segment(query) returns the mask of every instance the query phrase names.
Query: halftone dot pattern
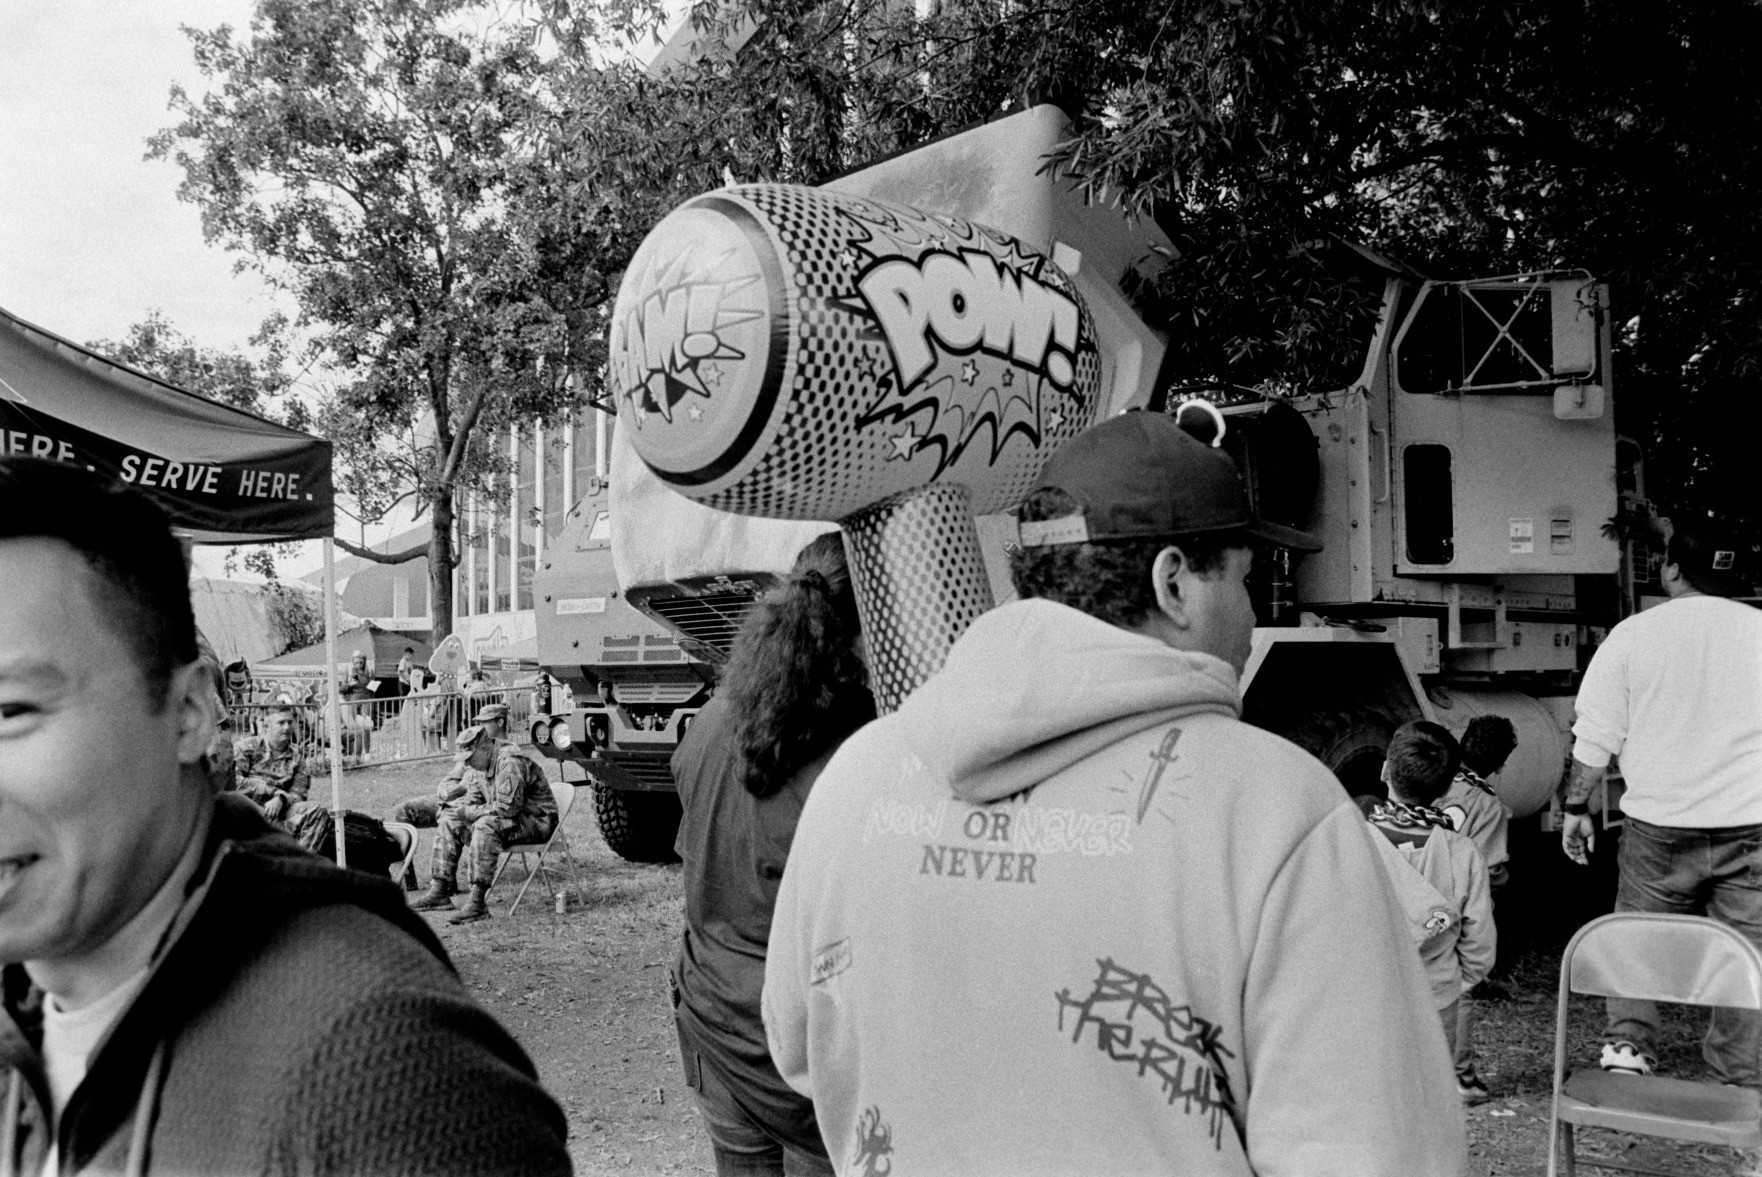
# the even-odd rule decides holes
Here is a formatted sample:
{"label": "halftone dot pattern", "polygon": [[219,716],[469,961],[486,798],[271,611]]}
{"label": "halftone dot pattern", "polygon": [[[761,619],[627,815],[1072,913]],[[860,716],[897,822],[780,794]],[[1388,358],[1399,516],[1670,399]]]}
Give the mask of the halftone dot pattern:
{"label": "halftone dot pattern", "polygon": [[973,520],[971,492],[965,485],[942,483],[905,492],[841,520],[869,662],[871,688],[880,714],[895,711],[910,692],[941,668],[955,639],[994,603]]}
{"label": "halftone dot pattern", "polygon": [[[888,426],[855,427],[857,420],[877,403],[880,378],[893,378],[894,362],[872,319],[840,305],[840,300],[856,301],[861,242],[868,232],[840,213],[840,207],[876,212],[877,206],[853,197],[790,185],[753,185],[721,190],[715,196],[746,203],[773,234],[796,305],[796,332],[779,399],[761,456],[731,483],[702,494],[679,488],[709,506],[741,514],[790,519],[837,519],[900,490],[905,469],[893,440],[928,417],[927,412]],[[1086,311],[1080,311],[1082,338],[1091,342],[1076,355],[1075,398],[1021,368],[987,355],[974,356],[987,378],[959,391],[972,398],[989,390],[1000,402],[1040,381],[1039,445],[1020,435],[1010,438],[996,464],[989,462],[990,445],[981,438],[941,478],[973,482],[981,510],[994,511],[1015,504],[1034,486],[1044,461],[1058,446],[1092,423],[1101,403],[1101,369]],[[976,235],[963,224],[966,237],[934,220],[925,223],[948,248],[975,248]],[[922,479],[935,469],[927,446],[910,468]],[[1082,306],[1080,296],[1049,264],[1047,279]]]}

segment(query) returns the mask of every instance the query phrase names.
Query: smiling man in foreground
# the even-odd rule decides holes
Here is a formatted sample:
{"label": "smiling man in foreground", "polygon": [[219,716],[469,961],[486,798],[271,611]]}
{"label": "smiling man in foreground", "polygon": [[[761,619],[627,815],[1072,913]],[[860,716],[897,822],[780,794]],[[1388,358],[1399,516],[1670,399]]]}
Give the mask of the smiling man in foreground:
{"label": "smiling man in foreground", "polygon": [[301,850],[241,797],[215,794],[201,761],[213,731],[212,684],[199,660],[182,556],[161,511],[142,497],[77,469],[32,459],[0,459],[0,965],[0,1174],[103,1172],[199,1174],[568,1173],[563,1120],[520,1048],[468,997],[439,944],[390,882],[339,869]]}

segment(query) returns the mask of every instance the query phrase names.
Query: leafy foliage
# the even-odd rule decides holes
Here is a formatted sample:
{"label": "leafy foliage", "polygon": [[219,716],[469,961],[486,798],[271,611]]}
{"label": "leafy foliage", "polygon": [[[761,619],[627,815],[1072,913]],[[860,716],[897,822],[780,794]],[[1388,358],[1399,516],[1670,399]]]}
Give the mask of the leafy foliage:
{"label": "leafy foliage", "polygon": [[302,588],[272,581],[266,588],[266,609],[276,635],[275,648],[272,657],[324,641],[324,621],[322,597]]}
{"label": "leafy foliage", "polygon": [[1444,3],[1440,0],[1163,0],[946,0],[924,7],[888,0],[699,0],[696,54],[650,73],[614,49],[650,36],[662,15],[656,0],[531,0],[507,10],[465,0],[261,0],[247,41],[225,30],[193,34],[199,64],[219,90],[200,100],[174,95],[180,123],[155,139],[154,152],[178,159],[210,233],[297,294],[306,328],[345,376],[318,422],[337,443],[348,487],[371,512],[413,493],[432,508],[436,637],[450,626],[453,496],[500,473],[502,460],[476,439],[485,427],[552,415],[600,396],[607,314],[624,266],[647,230],[680,200],[730,179],[811,183],[1021,104],[1055,101],[1073,117],[1073,136],[1052,162],[1092,193],[1159,221],[1177,249],[1155,286],[1135,291],[1148,320],[1170,333],[1167,375],[1178,383],[1230,382],[1278,392],[1340,386],[1358,370],[1379,291],[1340,263],[1340,241],[1360,241],[1443,279],[1581,266],[1614,286],[1618,425],[1649,451],[1648,490],[1666,512],[1719,514],[1762,533],[1762,500],[1747,483],[1747,448],[1762,420],[1761,229],[1762,86],[1755,54],[1762,9],[1725,0]]}
{"label": "leafy foliage", "polygon": [[541,67],[525,32],[482,25],[480,7],[460,0],[259,0],[248,38],[236,39],[229,28],[190,33],[198,66],[216,87],[199,100],[174,89],[171,104],[181,121],[152,140],[152,155],[175,159],[184,172],[180,196],[200,205],[208,239],[234,250],[298,300],[300,325],[343,377],[320,410],[318,424],[337,447],[340,483],[373,519],[407,496],[433,513],[429,545],[392,558],[429,557],[436,638],[450,632],[455,496],[500,468],[478,427],[516,416],[553,415],[568,403],[564,374],[532,364],[531,336],[543,331],[549,311],[532,312],[509,275],[505,193],[509,160],[536,114],[533,82]]}
{"label": "leafy foliage", "polygon": [[287,394],[291,382],[285,371],[286,351],[281,320],[273,319],[250,341],[266,350],[262,360],[237,352],[201,346],[177,329],[160,310],[152,310],[144,320],[131,326],[121,341],[98,340],[86,344],[90,349],[198,395],[260,415],[297,429],[307,427],[308,415],[305,404]]}
{"label": "leafy foliage", "polygon": [[697,71],[774,151],[750,153],[758,176],[807,181],[993,113],[1009,102],[1056,101],[1073,116],[1075,133],[1057,161],[1093,193],[1115,197],[1162,224],[1180,252],[1142,304],[1171,337],[1170,376],[1183,383],[1226,381],[1277,390],[1340,386],[1358,369],[1376,293],[1336,263],[1335,240],[1360,241],[1446,279],[1568,267],[1583,268],[1612,284],[1619,332],[1616,371],[1618,425],[1648,449],[1650,494],[1674,511],[1719,514],[1762,534],[1762,499],[1747,482],[1747,449],[1762,423],[1762,228],[1753,212],[1762,199],[1762,8],[1717,0],[1443,3],[1439,0],[1313,0],[1174,0],[1145,6],[1114,0],[945,0],[921,20],[888,0],[739,0],[696,8],[707,29],[727,33],[754,19],[762,30],[733,66],[714,62]]}

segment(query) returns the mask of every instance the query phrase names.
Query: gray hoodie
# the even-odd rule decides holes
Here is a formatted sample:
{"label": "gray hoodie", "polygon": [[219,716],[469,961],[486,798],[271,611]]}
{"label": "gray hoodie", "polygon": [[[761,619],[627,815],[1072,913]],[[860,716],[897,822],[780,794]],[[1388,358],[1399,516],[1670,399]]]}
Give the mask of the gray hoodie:
{"label": "gray hoodie", "polygon": [[771,1052],[783,1077],[813,1099],[824,1139],[841,1173],[1092,1173],[1454,1175],[1466,1165],[1462,1116],[1439,1021],[1368,828],[1333,776],[1293,744],[1241,723],[1235,672],[1212,656],[1179,651],[1047,601],[1020,601],[983,615],[955,646],[944,669],[892,715],[865,727],[839,750],[811,792],[798,827],[772,926],[763,1005]]}

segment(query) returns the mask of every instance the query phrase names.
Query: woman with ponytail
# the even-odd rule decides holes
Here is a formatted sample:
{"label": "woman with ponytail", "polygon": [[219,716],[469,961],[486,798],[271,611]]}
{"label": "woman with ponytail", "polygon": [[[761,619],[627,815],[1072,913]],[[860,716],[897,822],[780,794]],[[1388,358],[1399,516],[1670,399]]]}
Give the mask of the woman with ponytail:
{"label": "woman with ponytail", "polygon": [[841,536],[831,531],[803,548],[788,579],[749,616],[737,639],[716,696],[700,711],[671,762],[684,811],[675,848],[684,861],[685,929],[673,972],[676,1021],[684,1069],[708,1127],[719,1174],[832,1174],[810,1102],[787,1086],[770,1060],[760,1010],[767,940],[778,887],[803,804],[820,771],[846,737],[875,716],[862,654],[860,628]]}

